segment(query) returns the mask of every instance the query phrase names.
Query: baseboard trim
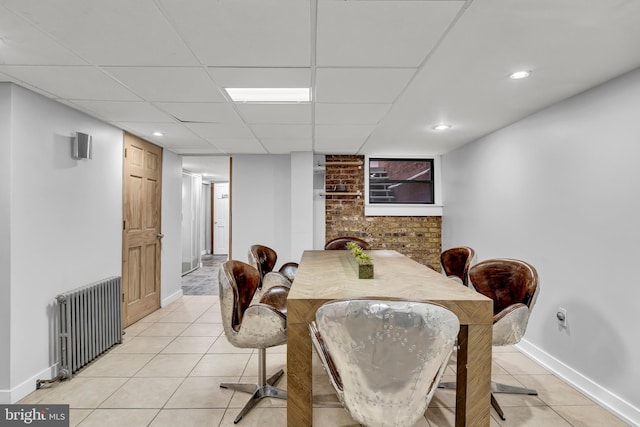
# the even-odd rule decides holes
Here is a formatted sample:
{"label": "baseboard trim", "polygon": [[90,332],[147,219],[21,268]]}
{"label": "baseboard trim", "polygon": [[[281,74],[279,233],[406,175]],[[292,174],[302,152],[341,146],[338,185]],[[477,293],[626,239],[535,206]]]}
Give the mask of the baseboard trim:
{"label": "baseboard trim", "polygon": [[11,389],[0,390],[0,404],[13,404],[17,402],[34,391],[36,390],[36,384],[37,380],[42,379],[42,380],[54,378],[56,374],[56,369],[57,365],[53,365],[28,379]]}
{"label": "baseboard trim", "polygon": [[515,347],[544,367],[595,401],[608,410],[632,425],[636,426],[640,426],[640,409],[635,407],[628,402],[611,392],[544,351],[538,347],[523,339]]}
{"label": "baseboard trim", "polygon": [[181,288],[175,292],[167,297],[162,299],[161,302],[161,307],[165,307],[174,302],[183,296],[183,292]]}

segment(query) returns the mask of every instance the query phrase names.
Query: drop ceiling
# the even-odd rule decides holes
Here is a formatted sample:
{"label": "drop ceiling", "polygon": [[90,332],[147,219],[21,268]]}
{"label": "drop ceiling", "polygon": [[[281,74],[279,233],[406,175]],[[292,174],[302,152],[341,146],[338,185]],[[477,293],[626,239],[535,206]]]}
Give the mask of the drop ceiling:
{"label": "drop ceiling", "polygon": [[[227,156],[235,154],[278,154],[299,151],[341,154],[412,155],[443,154],[546,107],[640,66],[640,1],[630,0],[367,0],[355,1],[333,0],[54,0],[48,1],[0,0],[0,81],[13,82],[186,156]],[[223,87],[311,87],[313,102],[298,104],[244,104],[231,102]],[[518,81],[507,79],[508,74],[521,69],[532,70],[532,77]],[[452,124],[450,131],[438,132],[431,128],[441,122]]]}

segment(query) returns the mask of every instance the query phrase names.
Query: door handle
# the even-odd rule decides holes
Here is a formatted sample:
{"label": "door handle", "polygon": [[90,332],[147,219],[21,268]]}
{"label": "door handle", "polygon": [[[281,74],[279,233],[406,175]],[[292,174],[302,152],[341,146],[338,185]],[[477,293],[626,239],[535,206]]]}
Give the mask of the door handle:
{"label": "door handle", "polygon": [[156,237],[160,239],[162,239],[164,236],[165,235],[161,233],[157,233],[157,236]]}

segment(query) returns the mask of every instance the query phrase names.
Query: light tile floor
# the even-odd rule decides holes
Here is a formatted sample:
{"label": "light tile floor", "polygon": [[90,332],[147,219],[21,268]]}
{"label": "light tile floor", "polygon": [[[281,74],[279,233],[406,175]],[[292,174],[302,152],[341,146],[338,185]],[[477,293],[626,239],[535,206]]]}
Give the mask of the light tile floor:
{"label": "light tile floor", "polygon": [[[224,337],[217,296],[187,295],[170,305],[155,312],[126,329],[124,341],[79,372],[73,379],[37,390],[18,403],[70,404],[71,426],[91,427],[184,426],[233,426],[233,420],[249,395],[220,388],[220,382],[257,381],[257,351],[234,348]],[[514,348],[495,348],[492,378],[499,381],[538,389],[539,396],[496,395],[508,419],[502,422],[492,408],[491,426],[597,427],[606,426],[611,427],[628,425],[529,359]],[[314,426],[336,427],[357,425],[343,408],[326,405],[338,401],[316,357],[314,367]],[[455,390],[437,390],[425,415],[414,427],[454,426]],[[241,427],[257,426],[264,427],[286,426],[286,401],[265,399],[239,423]],[[286,345],[266,350],[268,374],[281,368],[286,370]],[[453,359],[442,380],[455,381]],[[286,389],[286,375],[278,386]]]}

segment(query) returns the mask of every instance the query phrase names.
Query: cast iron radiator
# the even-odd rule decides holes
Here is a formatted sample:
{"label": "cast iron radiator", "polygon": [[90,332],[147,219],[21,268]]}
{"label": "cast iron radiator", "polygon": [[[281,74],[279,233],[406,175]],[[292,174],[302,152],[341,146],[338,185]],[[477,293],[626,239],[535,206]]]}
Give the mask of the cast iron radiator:
{"label": "cast iron radiator", "polygon": [[59,352],[60,358],[59,375],[64,379],[69,379],[80,369],[114,345],[122,342],[121,285],[121,277],[115,276],[70,291],[57,296],[59,315]]}

